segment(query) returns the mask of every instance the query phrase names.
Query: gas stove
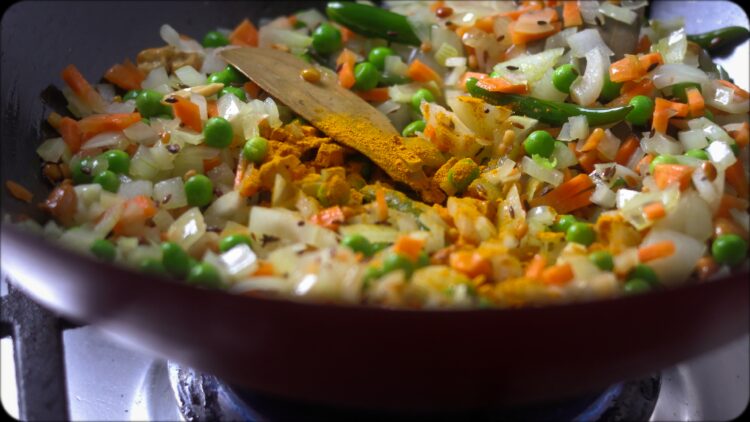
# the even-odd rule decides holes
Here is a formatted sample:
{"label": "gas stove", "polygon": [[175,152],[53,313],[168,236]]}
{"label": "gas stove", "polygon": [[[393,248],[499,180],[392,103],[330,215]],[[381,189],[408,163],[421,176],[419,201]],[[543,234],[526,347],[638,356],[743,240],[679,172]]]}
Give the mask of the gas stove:
{"label": "gas stove", "polygon": [[[744,411],[750,398],[750,338],[747,334],[709,353],[647,377],[617,383],[603,390],[570,400],[511,409],[503,409],[451,415],[419,414],[402,415],[385,412],[359,412],[295,402],[251,392],[226,384],[212,376],[129,349],[105,333],[92,326],[68,327],[62,333],[63,357],[52,356],[46,361],[54,363],[56,358],[62,359],[67,402],[57,408],[53,405],[47,410],[51,412],[67,411],[71,420],[239,420],[250,421],[303,420],[447,420],[467,419],[478,420],[576,420],[580,421],[687,420],[731,420]],[[12,339],[7,337],[0,340],[1,397],[4,408],[12,416],[19,418],[19,409]],[[56,320],[31,302],[37,324]],[[22,373],[28,377],[28,363],[21,362]],[[36,388],[27,381],[23,388],[28,392]],[[2,292],[7,299],[7,287],[3,281]],[[62,351],[53,344],[52,350]],[[21,338],[17,331],[13,337]]]}

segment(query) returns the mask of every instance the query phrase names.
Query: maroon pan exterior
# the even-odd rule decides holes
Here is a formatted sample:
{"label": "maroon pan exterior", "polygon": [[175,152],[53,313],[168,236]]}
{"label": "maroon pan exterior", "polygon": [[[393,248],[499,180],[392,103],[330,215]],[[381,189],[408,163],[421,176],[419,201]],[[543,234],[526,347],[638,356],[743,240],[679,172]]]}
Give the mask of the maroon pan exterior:
{"label": "maroon pan exterior", "polygon": [[[340,405],[400,409],[455,409],[527,402],[576,394],[618,381],[639,377],[721,345],[748,330],[750,296],[747,272],[718,281],[638,296],[579,304],[511,310],[416,311],[313,304],[240,296],[200,289],[111,266],[64,250],[4,224],[2,228],[2,266],[13,282],[38,301],[72,319],[98,325],[131,344],[247,387],[287,397]],[[86,2],[86,13],[70,13],[68,2],[14,4],[3,16],[2,47],[2,180],[20,180],[40,199],[50,189],[42,182],[34,150],[43,137],[40,125],[56,98],[45,96],[46,106],[38,96],[50,84],[61,84],[50,75],[68,63],[86,63],[89,75],[100,75],[110,65],[136,53],[145,45],[156,45],[159,25],[165,22],[201,33],[217,26],[233,27],[239,16],[273,16],[298,10],[299,2],[242,2],[222,4],[206,2]],[[35,214],[3,191],[3,212]],[[701,5],[703,15],[723,14],[722,3],[710,2]],[[92,37],[92,33],[107,34],[104,38]]]}

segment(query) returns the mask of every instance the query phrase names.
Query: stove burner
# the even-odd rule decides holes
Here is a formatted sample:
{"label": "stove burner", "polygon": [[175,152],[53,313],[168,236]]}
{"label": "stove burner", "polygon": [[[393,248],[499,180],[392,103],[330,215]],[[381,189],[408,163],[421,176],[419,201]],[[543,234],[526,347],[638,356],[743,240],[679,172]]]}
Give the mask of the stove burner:
{"label": "stove burner", "polygon": [[300,420],[327,421],[369,421],[392,420],[401,421],[440,420],[451,421],[468,419],[493,421],[510,420],[557,421],[561,420],[582,421],[647,421],[653,412],[660,389],[660,375],[653,375],[640,380],[618,383],[601,392],[567,400],[500,410],[482,410],[458,413],[412,413],[406,414],[380,410],[361,410],[305,403],[229,386],[213,376],[200,373],[172,362],[168,364],[170,381],[184,419],[189,422],[213,420],[268,421],[296,421]]}

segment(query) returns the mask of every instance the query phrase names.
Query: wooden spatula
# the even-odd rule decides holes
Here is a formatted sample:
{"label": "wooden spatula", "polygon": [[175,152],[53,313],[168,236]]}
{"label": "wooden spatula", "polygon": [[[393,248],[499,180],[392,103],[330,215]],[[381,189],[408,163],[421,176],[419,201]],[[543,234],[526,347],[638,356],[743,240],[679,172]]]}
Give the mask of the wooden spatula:
{"label": "wooden spatula", "polygon": [[420,194],[425,202],[442,202],[444,195],[424,173],[422,160],[411,150],[407,148],[388,118],[352,92],[338,85],[336,75],[330,72],[322,72],[320,81],[312,83],[300,78],[301,71],[312,66],[294,55],[274,49],[258,48],[238,48],[221,52],[222,57],[263,89],[334,140],[364,154],[396,181],[406,184]]}

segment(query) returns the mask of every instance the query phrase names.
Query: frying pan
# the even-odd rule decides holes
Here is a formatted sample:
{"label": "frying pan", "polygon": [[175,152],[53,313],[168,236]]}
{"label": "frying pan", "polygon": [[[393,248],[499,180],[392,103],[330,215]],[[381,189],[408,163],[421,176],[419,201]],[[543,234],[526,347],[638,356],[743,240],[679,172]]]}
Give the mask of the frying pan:
{"label": "frying pan", "polygon": [[[40,240],[5,224],[2,228],[2,266],[14,283],[42,304],[71,319],[97,325],[128,344],[200,369],[256,391],[298,400],[358,408],[402,409],[477,409],[565,397],[648,374],[732,340],[748,330],[748,273],[730,276],[722,280],[638,296],[540,308],[497,310],[392,310],[353,306],[301,303],[279,299],[238,296],[196,288],[94,261]],[[183,32],[199,35],[218,26],[231,27],[243,17],[275,16],[301,8],[300,2],[187,3],[163,2],[27,2],[13,5],[2,18],[2,179],[21,181],[41,200],[49,190],[40,175],[35,148],[45,136],[42,122],[58,98],[44,90],[49,84],[62,84],[56,75],[68,63],[76,63],[89,80],[96,80],[111,64],[133,56],[142,48],[161,45],[157,28],[166,21]],[[723,23],[704,19],[705,27],[692,27],[693,32],[729,24],[748,25],[740,8],[730,3],[705,2],[697,6],[702,16],[727,16]],[[3,213],[39,216],[38,211],[9,197],[3,188]]]}

